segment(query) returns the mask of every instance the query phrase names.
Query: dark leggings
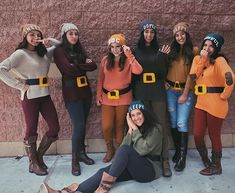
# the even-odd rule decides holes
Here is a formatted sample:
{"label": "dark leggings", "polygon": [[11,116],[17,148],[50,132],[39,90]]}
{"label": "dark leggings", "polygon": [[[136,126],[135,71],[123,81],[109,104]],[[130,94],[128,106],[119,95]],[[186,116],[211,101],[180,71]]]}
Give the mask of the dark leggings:
{"label": "dark leggings", "polygon": [[89,97],[89,98],[81,100],[75,102],[71,102],[66,104],[66,107],[68,111],[73,124],[72,144],[72,152],[77,153],[84,150],[85,146],[84,142],[86,133],[85,131],[86,127],[86,123],[88,115],[90,110],[91,104],[91,97]]}
{"label": "dark leggings", "polygon": [[132,180],[132,179],[142,183],[147,182],[149,182],[155,179],[155,172],[153,167],[149,160],[145,157],[140,156],[133,148],[127,145],[122,145],[118,150],[113,160],[112,164],[106,167],[99,170],[92,176],[80,184],[77,190],[83,193],[93,193],[98,187],[101,181],[102,175],[104,171],[114,177],[118,177],[116,181],[120,182],[125,181]]}
{"label": "dark leggings", "polygon": [[27,99],[26,93],[22,102],[22,105],[26,123],[26,129],[24,137],[25,140],[28,140],[29,137],[38,135],[37,134],[38,123],[39,113],[40,113],[45,120],[49,128],[46,134],[49,137],[56,137],[58,136],[59,128],[59,124],[56,110],[54,105],[51,99],[50,95],[42,97],[31,99]]}
{"label": "dark leggings", "polygon": [[194,135],[195,145],[199,147],[200,146],[204,146],[205,144],[205,140],[204,140],[206,132],[207,127],[208,128],[208,132],[212,145],[212,150],[216,152],[218,152],[222,150],[221,135],[221,130],[223,122],[223,119],[216,117],[200,109],[195,108],[194,115]]}

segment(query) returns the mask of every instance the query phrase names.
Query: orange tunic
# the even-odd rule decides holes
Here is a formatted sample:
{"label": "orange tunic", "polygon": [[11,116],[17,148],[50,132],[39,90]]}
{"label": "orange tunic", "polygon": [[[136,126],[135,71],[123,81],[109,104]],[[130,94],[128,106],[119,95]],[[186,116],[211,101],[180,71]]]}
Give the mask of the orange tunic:
{"label": "orange tunic", "polygon": [[190,71],[190,75],[195,74],[196,74],[197,78],[196,79],[196,84],[204,84],[209,87],[224,87],[224,89],[222,93],[207,93],[203,95],[198,95],[196,105],[195,107],[199,109],[203,110],[216,117],[224,119],[226,116],[228,112],[228,102],[227,100],[231,94],[233,90],[234,86],[234,81],[231,85],[227,85],[226,83],[225,74],[227,72],[231,72],[234,80],[234,73],[228,64],[224,57],[217,57],[214,64],[207,64],[207,61],[205,57],[197,56],[196,56],[193,61],[192,67]]}
{"label": "orange tunic", "polygon": [[131,81],[131,77],[132,73],[135,74],[140,74],[143,70],[141,66],[137,61],[132,53],[129,51],[126,55],[128,56],[127,57],[125,65],[123,70],[121,72],[117,62],[112,69],[108,70],[107,69],[106,67],[107,63],[107,56],[106,56],[102,59],[98,77],[97,84],[97,100],[101,99],[102,103],[102,104],[107,105],[114,106],[125,105],[129,105],[133,99],[133,97],[132,90],[125,94],[121,95],[119,99],[109,99],[106,94],[102,91],[102,87],[109,91],[115,90],[113,89],[120,90],[126,88],[130,85]]}

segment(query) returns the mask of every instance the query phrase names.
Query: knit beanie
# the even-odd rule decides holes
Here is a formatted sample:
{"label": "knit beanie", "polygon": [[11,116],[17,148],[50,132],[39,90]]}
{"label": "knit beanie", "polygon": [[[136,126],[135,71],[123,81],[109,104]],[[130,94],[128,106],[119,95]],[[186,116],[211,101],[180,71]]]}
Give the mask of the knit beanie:
{"label": "knit beanie", "polygon": [[117,43],[122,46],[122,45],[126,45],[127,42],[125,37],[124,34],[114,34],[109,38],[108,43],[109,47],[111,43]]}
{"label": "knit beanie", "polygon": [[156,32],[157,27],[156,26],[156,25],[153,21],[149,20],[144,20],[140,25],[140,30],[141,34],[145,29],[152,29]]}
{"label": "knit beanie", "polygon": [[173,29],[173,34],[174,36],[177,32],[182,31],[187,32],[188,34],[189,30],[189,24],[185,22],[180,22],[176,24]]}
{"label": "knit beanie", "polygon": [[78,30],[77,26],[72,23],[63,23],[60,27],[61,33],[61,37],[70,30],[77,30],[78,32]]}
{"label": "knit beanie", "polygon": [[219,52],[221,48],[224,43],[224,39],[223,36],[222,36],[219,34],[213,33],[208,34],[204,39],[203,43],[203,45],[206,40],[211,40],[213,44],[214,45],[217,52]]}
{"label": "knit beanie", "polygon": [[143,103],[139,100],[134,100],[136,101],[131,101],[133,102],[129,105],[128,110],[129,114],[132,110],[138,109],[140,109],[144,110],[145,108]]}
{"label": "knit beanie", "polygon": [[35,30],[40,32],[42,34],[40,27],[34,24],[25,24],[21,26],[20,27],[20,31],[22,38],[25,38],[27,34],[31,31]]}

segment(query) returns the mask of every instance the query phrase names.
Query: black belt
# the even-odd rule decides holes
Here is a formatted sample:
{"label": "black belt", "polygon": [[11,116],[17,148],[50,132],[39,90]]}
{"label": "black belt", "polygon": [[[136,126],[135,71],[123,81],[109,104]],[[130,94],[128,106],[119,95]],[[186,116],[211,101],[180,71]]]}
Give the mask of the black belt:
{"label": "black belt", "polygon": [[160,161],[161,160],[161,156],[159,155],[147,155],[146,158],[148,158],[153,161]]}
{"label": "black belt", "polygon": [[[129,85],[128,87],[120,90],[118,90],[120,96],[121,95],[128,93],[131,89],[131,88]],[[109,94],[114,95],[117,93],[114,91],[109,91],[104,88],[102,88],[102,91],[106,94],[111,93]]]}
{"label": "black belt", "polygon": [[29,79],[25,80],[25,83],[28,85],[37,85],[44,86],[48,86],[48,81],[47,77],[41,77],[43,78]]}
{"label": "black belt", "polygon": [[185,83],[180,83],[176,81],[177,82],[173,82],[167,79],[168,80],[166,80],[168,84],[172,87],[177,88],[185,88]]}
{"label": "black belt", "polygon": [[87,77],[85,76],[79,76],[81,77],[77,77],[73,79],[69,79],[65,80],[65,79],[63,80],[65,88],[66,87],[81,87],[88,86],[88,84]]}
{"label": "black belt", "polygon": [[224,89],[224,87],[208,87],[205,85],[196,85],[195,88],[195,94],[198,95],[202,95],[208,93],[222,93]]}

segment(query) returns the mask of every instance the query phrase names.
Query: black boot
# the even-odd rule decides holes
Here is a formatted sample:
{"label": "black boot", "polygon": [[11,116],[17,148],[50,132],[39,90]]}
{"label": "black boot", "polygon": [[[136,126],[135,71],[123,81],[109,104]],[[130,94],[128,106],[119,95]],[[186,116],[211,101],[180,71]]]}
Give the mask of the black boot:
{"label": "black boot", "polygon": [[185,167],[186,163],[187,148],[188,146],[188,132],[180,132],[181,139],[180,148],[180,157],[178,161],[174,167],[175,171],[183,171]]}
{"label": "black boot", "polygon": [[71,171],[72,175],[77,176],[81,174],[80,163],[79,165],[78,157],[77,153],[72,153],[72,170]]}
{"label": "black boot", "polygon": [[200,174],[208,176],[214,175],[218,175],[222,174],[222,170],[221,163],[222,152],[220,151],[218,152],[212,151],[212,162],[209,167],[206,168],[200,171]]}
{"label": "black boot", "polygon": [[58,139],[58,137],[49,137],[45,134],[42,139],[39,146],[37,153],[38,157],[38,162],[41,167],[45,169],[47,169],[48,168],[46,164],[44,163],[43,158],[44,155],[49,148],[52,143]]}
{"label": "black boot", "polygon": [[81,151],[78,152],[78,161],[83,162],[87,165],[93,165],[95,163],[94,160],[88,157],[85,150],[85,147],[83,147]]}
{"label": "black boot", "polygon": [[208,156],[208,151],[205,145],[206,144],[201,144],[203,145],[196,145],[196,147],[200,155],[204,165],[206,168],[210,166],[211,164],[211,162]]}
{"label": "black boot", "polygon": [[171,128],[172,138],[174,143],[175,149],[175,153],[173,157],[172,156],[172,161],[175,163],[177,163],[180,157],[180,132],[178,132],[177,128]]}

